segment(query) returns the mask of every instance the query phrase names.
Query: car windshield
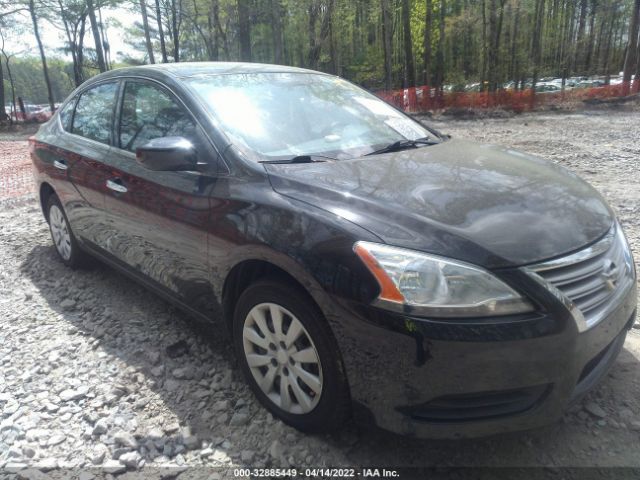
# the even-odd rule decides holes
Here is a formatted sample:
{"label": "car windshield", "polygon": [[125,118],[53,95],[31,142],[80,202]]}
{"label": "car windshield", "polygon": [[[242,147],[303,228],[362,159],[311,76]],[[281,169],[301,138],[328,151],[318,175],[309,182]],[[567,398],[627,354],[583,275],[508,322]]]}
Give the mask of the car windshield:
{"label": "car windshield", "polygon": [[397,141],[424,139],[438,140],[437,136],[417,122],[360,88],[340,78],[322,74],[289,73],[255,73],[197,76],[186,81],[203,100],[218,121],[222,129],[242,151],[257,160],[285,159],[303,155],[317,155],[339,159],[359,157]]}

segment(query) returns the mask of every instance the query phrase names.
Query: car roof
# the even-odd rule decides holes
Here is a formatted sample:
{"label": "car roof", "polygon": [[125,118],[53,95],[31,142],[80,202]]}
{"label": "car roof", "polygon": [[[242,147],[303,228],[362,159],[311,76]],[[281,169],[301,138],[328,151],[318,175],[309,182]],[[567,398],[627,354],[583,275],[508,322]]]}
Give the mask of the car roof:
{"label": "car roof", "polygon": [[155,64],[121,68],[109,71],[95,77],[99,77],[103,78],[124,75],[133,75],[145,73],[154,74],[165,74],[179,78],[185,78],[204,75],[244,74],[253,73],[310,73],[323,74],[316,71],[301,68],[279,65],[257,63],[235,62],[181,62],[179,63],[173,63]]}

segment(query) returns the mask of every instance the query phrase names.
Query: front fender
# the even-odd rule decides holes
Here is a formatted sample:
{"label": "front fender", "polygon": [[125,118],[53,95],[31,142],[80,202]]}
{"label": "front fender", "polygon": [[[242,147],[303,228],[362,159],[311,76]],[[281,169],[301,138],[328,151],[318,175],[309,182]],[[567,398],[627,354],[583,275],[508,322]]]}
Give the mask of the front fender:
{"label": "front fender", "polygon": [[380,241],[378,237],[350,222],[331,213],[299,201],[276,194],[270,205],[256,205],[252,208],[244,208],[244,215],[238,216],[239,211],[234,211],[233,222],[237,230],[245,233],[243,241],[235,242],[220,250],[210,249],[214,292],[222,306],[227,282],[234,269],[246,262],[259,261],[273,266],[287,273],[297,281],[315,301],[326,316],[330,316],[333,303],[330,296],[338,296],[349,300],[370,302],[377,294],[378,287],[375,280],[353,252],[353,244],[358,240]]}

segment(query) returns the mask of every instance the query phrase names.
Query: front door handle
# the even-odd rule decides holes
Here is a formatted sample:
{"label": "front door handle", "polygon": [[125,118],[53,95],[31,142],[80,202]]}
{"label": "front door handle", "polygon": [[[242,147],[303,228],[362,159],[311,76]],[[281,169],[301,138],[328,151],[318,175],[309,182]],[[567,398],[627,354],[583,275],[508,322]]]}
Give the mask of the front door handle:
{"label": "front door handle", "polygon": [[67,170],[68,168],[68,167],[64,161],[54,160],[53,164],[55,168],[59,169],[60,170]]}
{"label": "front door handle", "polygon": [[118,178],[117,180],[107,180],[106,183],[107,188],[119,193],[126,193],[128,190],[121,182]]}

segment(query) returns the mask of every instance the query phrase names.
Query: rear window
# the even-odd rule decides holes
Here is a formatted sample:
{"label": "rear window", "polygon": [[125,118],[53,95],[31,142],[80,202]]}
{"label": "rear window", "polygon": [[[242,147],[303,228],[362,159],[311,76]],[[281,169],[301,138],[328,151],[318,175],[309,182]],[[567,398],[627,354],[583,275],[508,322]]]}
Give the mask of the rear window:
{"label": "rear window", "polygon": [[113,82],[99,85],[82,93],[78,101],[73,118],[73,122],[72,133],[106,144],[110,144],[111,140],[111,132],[113,111],[116,99],[117,87],[117,83]]}
{"label": "rear window", "polygon": [[70,131],[71,127],[71,122],[73,113],[73,109],[76,101],[76,97],[75,97],[67,103],[60,111],[59,116],[62,126],[65,131]]}

